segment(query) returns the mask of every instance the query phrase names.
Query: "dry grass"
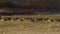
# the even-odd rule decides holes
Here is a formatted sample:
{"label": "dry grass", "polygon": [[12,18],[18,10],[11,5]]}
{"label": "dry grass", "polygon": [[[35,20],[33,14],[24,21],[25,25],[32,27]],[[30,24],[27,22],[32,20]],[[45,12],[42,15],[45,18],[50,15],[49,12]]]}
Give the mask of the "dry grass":
{"label": "dry grass", "polygon": [[[33,23],[35,22],[26,21],[22,22],[12,21],[0,21],[0,34],[60,34],[60,21],[59,23],[57,22],[37,22]],[[26,15],[25,16],[23,15],[19,16],[15,16],[17,17],[24,18],[30,17],[34,17],[32,18],[36,17],[41,18],[39,17],[48,18],[46,17],[51,18],[53,19],[54,18],[60,18],[60,16],[58,15],[51,15],[53,16],[49,15],[36,15],[38,16],[34,15],[32,16],[31,14],[30,16]],[[11,17],[16,17],[12,15]]]}
{"label": "dry grass", "polygon": [[56,23],[50,22],[52,23],[48,22],[50,23],[46,22],[45,23],[43,22],[39,22],[35,23],[31,22],[8,22],[10,21],[7,22],[3,21],[5,22],[0,22],[0,34],[59,34],[60,30],[60,23]]}

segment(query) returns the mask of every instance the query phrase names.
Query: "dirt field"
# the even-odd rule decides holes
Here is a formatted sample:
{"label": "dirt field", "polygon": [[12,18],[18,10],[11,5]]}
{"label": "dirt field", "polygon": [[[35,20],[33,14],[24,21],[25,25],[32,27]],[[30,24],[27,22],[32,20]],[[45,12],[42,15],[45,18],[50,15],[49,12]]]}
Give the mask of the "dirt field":
{"label": "dirt field", "polygon": [[3,23],[1,20],[0,25],[0,34],[60,34],[60,23],[56,23],[50,22],[52,23],[48,22],[50,23],[39,22],[35,23],[31,22],[12,22],[6,21],[8,22],[3,21]]}

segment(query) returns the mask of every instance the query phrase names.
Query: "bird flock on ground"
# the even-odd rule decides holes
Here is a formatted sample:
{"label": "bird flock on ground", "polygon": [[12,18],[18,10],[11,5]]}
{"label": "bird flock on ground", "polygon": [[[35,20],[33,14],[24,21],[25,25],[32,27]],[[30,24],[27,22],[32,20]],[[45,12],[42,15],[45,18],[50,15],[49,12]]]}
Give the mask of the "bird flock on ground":
{"label": "bird flock on ground", "polygon": [[41,18],[43,17],[35,18],[29,17],[23,18],[15,17],[11,18],[13,17],[1,17],[0,15],[0,21],[20,21],[24,22],[25,21],[36,22],[60,22],[60,18],[56,18],[52,19],[48,18]]}

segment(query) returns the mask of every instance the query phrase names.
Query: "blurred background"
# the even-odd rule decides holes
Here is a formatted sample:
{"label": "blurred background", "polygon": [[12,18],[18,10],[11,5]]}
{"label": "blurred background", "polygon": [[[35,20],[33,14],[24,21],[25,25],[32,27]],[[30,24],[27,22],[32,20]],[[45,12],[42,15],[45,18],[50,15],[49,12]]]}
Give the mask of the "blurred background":
{"label": "blurred background", "polygon": [[6,15],[10,14],[12,15],[13,14],[60,14],[60,0],[0,0],[0,14],[5,14],[3,15],[8,14]]}

